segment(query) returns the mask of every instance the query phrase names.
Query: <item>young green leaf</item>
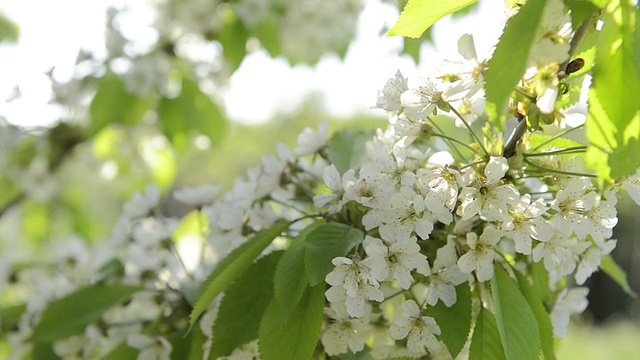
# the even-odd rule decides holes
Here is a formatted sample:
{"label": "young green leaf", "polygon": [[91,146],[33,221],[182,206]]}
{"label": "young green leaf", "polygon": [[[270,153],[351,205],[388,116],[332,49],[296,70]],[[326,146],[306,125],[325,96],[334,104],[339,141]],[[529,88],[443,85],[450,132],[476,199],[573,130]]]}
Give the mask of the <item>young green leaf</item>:
{"label": "young green leaf", "polygon": [[221,293],[249,267],[253,262],[271,242],[291,225],[291,222],[285,221],[279,221],[270,228],[262,231],[257,234],[251,239],[232,251],[226,258],[222,260],[201,286],[201,291],[195,304],[190,316],[190,329],[215,298]]}
{"label": "young green leaf", "polygon": [[350,131],[341,131],[334,134],[331,138],[329,147],[327,150],[327,154],[331,163],[335,165],[339,172],[343,174],[350,169],[358,170],[366,156],[365,147],[366,142],[371,138],[371,133]]}
{"label": "young green leaf", "polygon": [[86,326],[99,319],[105,312],[142,289],[137,286],[114,285],[101,285],[84,287],[66,296],[51,303],[44,312],[40,321],[36,327],[31,339],[38,342],[54,342],[82,332]]}
{"label": "young green leaf", "polygon": [[171,356],[171,360],[202,360],[204,353],[204,346],[208,339],[204,334],[199,327],[196,327],[185,336],[184,331],[176,331],[168,335],[167,338],[171,344],[172,348]]}
{"label": "young green leaf", "polygon": [[470,348],[469,360],[507,360],[501,342],[500,335],[498,331],[495,316],[488,310],[481,307],[480,311],[477,317]]}
{"label": "young green leaf", "polygon": [[533,279],[533,288],[541,302],[543,303],[549,299],[550,295],[549,278],[549,274],[544,265],[543,261],[539,261],[541,262],[531,264],[530,273]]}
{"label": "young green leaf", "polygon": [[307,289],[298,305],[292,310],[285,325],[283,321],[284,315],[276,299],[272,300],[264,315],[260,324],[259,335],[259,346],[263,360],[311,359],[317,344],[323,320],[324,299],[325,286],[319,285]]}
{"label": "young green leaf", "polygon": [[251,341],[258,338],[259,320],[273,297],[273,278],[276,266],[284,253],[280,252],[272,253],[254,263],[232,284],[228,287],[220,304],[218,314],[213,327],[213,337],[209,359],[216,359],[220,357],[230,355],[234,349]]}
{"label": "young green leaf", "polygon": [[309,281],[306,275],[304,261],[306,246],[306,239],[309,233],[326,223],[323,219],[310,225],[301,232],[286,251],[277,265],[274,278],[274,283],[275,297],[280,305],[284,315],[288,315],[291,310],[295,308],[302,297],[305,290],[309,285]]}
{"label": "young green leaf", "polygon": [[491,290],[497,326],[499,331],[505,353],[508,360],[534,360],[538,359],[541,347],[540,338],[540,331],[535,317],[531,308],[518,287],[501,266],[495,266],[495,276],[491,279]]}
{"label": "young green leaf", "polygon": [[315,229],[307,235],[306,241],[307,247],[305,257],[306,272],[311,286],[315,286],[323,281],[327,274],[333,270],[334,266],[331,261],[336,257],[344,256],[354,247],[363,241],[364,237],[364,233],[360,230],[341,223],[327,223]]}
{"label": "young green leaf", "polygon": [[3,41],[9,42],[16,43],[19,37],[20,31],[19,27],[13,22],[6,17],[1,11],[0,13],[0,43],[5,42]]}
{"label": "young green leaf", "polygon": [[464,283],[456,287],[457,301],[450,309],[441,301],[433,307],[428,310],[429,315],[433,317],[441,328],[441,334],[439,337],[445,344],[454,358],[459,354],[468,338],[471,326],[472,305],[470,288],[468,283]]}
{"label": "young green leaf", "polygon": [[183,79],[181,92],[179,96],[174,99],[164,98],[161,99],[157,110],[158,114],[158,119],[166,136],[178,150],[185,150],[187,146],[187,141],[190,135],[193,131],[206,136],[215,144],[220,142],[226,128],[226,120],[222,113],[206,94],[201,91],[197,83],[187,79]]}
{"label": "young green leaf", "polygon": [[[628,126],[632,125],[632,120],[640,109],[640,83],[640,75],[635,63],[640,60],[636,58],[636,49],[640,48],[640,44],[635,43],[634,39],[635,21],[635,7],[627,0],[616,0],[610,2],[603,11],[602,19],[604,23],[596,52],[596,65],[593,70],[592,92],[596,93],[605,116],[615,129],[614,133],[618,146],[624,145],[630,136],[624,133]],[[631,136],[637,138],[639,134],[637,130]]]}
{"label": "young green leaf", "polygon": [[614,179],[622,179],[634,174],[636,170],[640,167],[640,156],[636,156],[640,153],[640,139],[633,138],[628,141],[628,143],[622,147],[614,149],[609,155],[608,161],[611,172],[611,177]]}
{"label": "young green leaf", "polygon": [[599,267],[624,290],[627,294],[633,298],[637,298],[637,294],[633,291],[629,285],[626,273],[624,271],[615,261],[610,255],[605,255],[602,259],[601,263]]}
{"label": "young green leaf", "polygon": [[498,43],[492,57],[487,64],[488,68],[485,73],[486,87],[486,99],[490,106],[495,111],[494,118],[500,117],[505,111],[507,102],[515,87],[524,74],[529,57],[530,51],[536,37],[547,0],[530,0],[521,8],[517,14],[508,21],[503,34]]}
{"label": "young green leaf", "polygon": [[403,10],[397,22],[387,35],[392,36],[398,35],[413,38],[418,38],[431,26],[437,21],[443,17],[462,9],[476,2],[478,0],[451,0],[447,1],[429,0],[409,0]]}
{"label": "young green leaf", "polygon": [[517,271],[515,272],[519,287],[525,299],[531,308],[537,321],[540,331],[542,350],[545,360],[555,360],[553,328],[547,311],[537,295],[535,290],[524,275]]}
{"label": "young green leaf", "polygon": [[133,125],[139,122],[144,114],[149,108],[150,104],[148,99],[144,99],[128,92],[123,81],[119,76],[112,74],[107,74],[99,81],[97,93],[92,100],[89,109],[91,117],[91,124],[88,130],[88,137],[91,137],[110,124],[115,123],[119,123]]}

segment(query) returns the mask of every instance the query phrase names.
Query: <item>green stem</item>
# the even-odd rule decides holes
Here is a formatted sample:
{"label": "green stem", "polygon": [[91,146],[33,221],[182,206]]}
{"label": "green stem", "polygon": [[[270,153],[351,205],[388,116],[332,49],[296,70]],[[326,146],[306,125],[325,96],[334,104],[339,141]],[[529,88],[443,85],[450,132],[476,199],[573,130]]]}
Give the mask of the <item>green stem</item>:
{"label": "green stem", "polygon": [[[452,143],[447,139],[445,139],[445,141],[450,148],[456,152],[459,157],[461,161],[465,158],[459,149]],[[440,127],[434,120],[429,117],[426,118],[430,121],[429,122],[441,133],[445,133],[444,132]]]}
{"label": "green stem", "polygon": [[532,162],[526,158],[523,158],[524,162],[539,169],[554,173],[573,176],[579,176],[595,178],[598,176],[594,174],[588,174],[572,172],[548,168]]}
{"label": "green stem", "polygon": [[488,159],[490,156],[483,143],[478,137],[473,130],[470,125],[464,118],[451,104],[447,103],[449,106],[451,111],[453,111],[456,116],[463,122],[472,136],[482,149],[484,154]]}
{"label": "green stem", "polygon": [[472,166],[484,163],[486,162],[485,160],[481,160],[479,161],[473,162],[469,164],[463,166],[459,168],[460,171]]}
{"label": "green stem", "polygon": [[554,141],[559,138],[563,137],[568,134],[574,131],[583,127],[584,127],[584,123],[580,125],[569,129],[559,133],[554,136],[546,141],[535,147],[532,151],[535,151],[544,146]]}
{"label": "green stem", "polygon": [[484,155],[483,154],[469,145],[465,143],[464,142],[449,136],[442,134],[437,133],[433,133],[432,136],[440,137],[457,143],[472,151],[478,155],[482,157]]}
{"label": "green stem", "polygon": [[573,147],[550,151],[537,153],[524,153],[523,156],[526,157],[530,157],[545,156],[561,154],[567,154],[582,153],[586,152],[587,148],[587,146],[575,146],[577,147]]}

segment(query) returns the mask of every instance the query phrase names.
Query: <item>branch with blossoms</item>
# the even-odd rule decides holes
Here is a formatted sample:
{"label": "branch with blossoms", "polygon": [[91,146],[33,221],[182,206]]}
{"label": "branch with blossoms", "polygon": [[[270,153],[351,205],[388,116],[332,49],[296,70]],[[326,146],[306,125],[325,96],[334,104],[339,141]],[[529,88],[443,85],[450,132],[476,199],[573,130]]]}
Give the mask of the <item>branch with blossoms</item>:
{"label": "branch with blossoms", "polygon": [[[587,290],[582,284],[600,268],[633,293],[609,255],[616,248],[613,230],[617,223],[617,192],[623,186],[640,206],[640,163],[619,158],[634,151],[638,141],[630,136],[627,122],[610,118],[612,104],[620,100],[602,92],[625,79],[609,78],[599,50],[572,50],[571,8],[566,10],[559,0],[530,0],[513,14],[491,59],[478,61],[471,35],[464,35],[458,43],[464,69],[413,79],[397,71],[380,90],[376,105],[389,114],[389,126],[369,138],[339,134],[329,138],[328,124],[302,132],[294,149],[278,147],[278,156],[267,156],[225,195],[210,187],[184,189],[173,196],[193,210],[182,219],[164,218],[159,212],[159,194],[153,186],[129,201],[108,245],[94,249],[67,247],[75,251],[56,255],[48,268],[37,274],[42,279],[12,324],[11,341],[20,355],[43,350],[61,357],[138,358],[230,358],[301,359],[352,356],[356,358],[494,358],[521,359],[554,358],[554,337],[566,337],[570,317],[585,311]],[[603,9],[604,27],[598,41],[609,50],[617,30],[625,40],[629,17],[611,21],[637,7],[622,1],[613,1]],[[582,78],[590,70],[594,79],[589,95],[589,113],[581,124],[572,124],[564,118],[580,97]],[[527,56],[516,59],[516,80],[510,80],[512,68],[499,72],[507,49],[523,53]],[[561,64],[570,64],[573,51],[577,51],[587,65],[568,75]],[[583,26],[581,36],[594,42],[599,30]],[[30,278],[31,273],[11,264],[17,278]],[[401,18],[422,11],[409,3]],[[528,33],[525,40],[514,42],[512,34]],[[81,317],[74,316],[81,305],[86,314]],[[504,76],[502,88],[495,85]]]}

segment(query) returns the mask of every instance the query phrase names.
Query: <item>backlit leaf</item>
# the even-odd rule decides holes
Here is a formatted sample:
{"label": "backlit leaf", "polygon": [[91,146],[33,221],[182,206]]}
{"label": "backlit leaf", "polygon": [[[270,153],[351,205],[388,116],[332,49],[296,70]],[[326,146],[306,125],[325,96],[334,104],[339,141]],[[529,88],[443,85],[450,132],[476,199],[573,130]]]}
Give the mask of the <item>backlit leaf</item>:
{"label": "backlit leaf", "polygon": [[231,252],[227,257],[223,259],[205,281],[201,287],[201,291],[190,315],[190,328],[194,326],[199,317],[204,313],[214,299],[221,293],[249,267],[253,262],[271,242],[291,225],[291,222],[285,221],[279,221],[270,228],[262,231],[257,234],[252,238]]}
{"label": "backlit leaf", "polygon": [[501,266],[495,266],[495,276],[491,280],[491,290],[497,326],[499,331],[506,357],[509,360],[534,360],[538,359],[541,347],[540,332],[536,319],[532,310],[518,287]]}
{"label": "backlit leaf", "polygon": [[441,18],[464,8],[476,2],[478,0],[451,0],[447,1],[429,0],[409,0],[402,12],[397,22],[387,35],[392,36],[398,35],[413,38],[418,38],[432,25]]}
{"label": "backlit leaf", "polygon": [[486,99],[494,113],[494,119],[503,115],[506,109],[507,102],[516,85],[521,79],[525,72],[531,48],[537,36],[546,0],[530,0],[520,9],[518,13],[509,20],[492,56],[487,64],[488,68],[485,73],[486,87]]}

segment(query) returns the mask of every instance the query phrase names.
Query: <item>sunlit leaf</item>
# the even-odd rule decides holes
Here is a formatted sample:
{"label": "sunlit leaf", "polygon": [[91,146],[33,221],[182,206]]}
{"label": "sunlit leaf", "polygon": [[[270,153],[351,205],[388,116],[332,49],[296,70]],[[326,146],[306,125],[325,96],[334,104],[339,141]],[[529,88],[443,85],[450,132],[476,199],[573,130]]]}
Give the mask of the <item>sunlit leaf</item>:
{"label": "sunlit leaf", "polygon": [[19,27],[5,16],[1,11],[0,13],[0,43],[4,41],[15,43],[17,42],[19,37],[20,31]]}
{"label": "sunlit leaf", "polygon": [[262,258],[253,264],[227,289],[221,302],[213,328],[213,338],[209,359],[217,359],[218,357],[230,355],[234,349],[251,341],[258,337],[259,321],[273,297],[273,278],[276,266],[282,256],[282,252],[276,252]]}
{"label": "sunlit leaf", "polygon": [[227,257],[223,259],[205,281],[201,287],[201,291],[190,315],[190,327],[193,327],[198,319],[206,310],[214,299],[221,293],[249,267],[253,262],[271,242],[291,225],[291,222],[285,221],[279,221],[270,228],[262,231],[257,234],[252,238],[231,252]]}
{"label": "sunlit leaf", "polygon": [[82,288],[52,303],[47,307],[34,331],[32,338],[34,341],[49,342],[54,342],[82,332],[86,326],[99,319],[104,312],[128,298],[142,289],[136,286],[116,285],[98,285]]}
{"label": "sunlit leaf", "polygon": [[[640,75],[637,71],[637,65],[636,50],[640,44],[635,44],[634,37],[635,17],[634,6],[627,0],[615,0],[608,4],[602,16],[604,23],[596,53],[596,65],[593,70],[593,81],[591,91],[596,94],[604,116],[612,125],[618,146],[623,146],[627,140],[624,136],[625,129],[632,124],[632,120],[640,109],[640,83]],[[635,137],[639,137],[636,132]]]}
{"label": "sunlit leaf", "polygon": [[428,0],[409,0],[403,10],[397,22],[387,35],[392,36],[398,35],[413,38],[418,38],[432,25],[441,18],[476,2],[478,0],[452,0],[448,1]]}
{"label": "sunlit leaf", "polygon": [[454,359],[462,349],[468,338],[471,326],[472,305],[471,296],[471,291],[468,283],[464,283],[456,287],[457,302],[449,308],[441,301],[435,306],[428,309],[428,314],[434,318],[441,329],[441,335],[438,337],[444,342]]}
{"label": "sunlit leaf", "polygon": [[502,345],[495,318],[493,314],[482,306],[477,317],[470,348],[469,356],[469,360],[507,360]]}
{"label": "sunlit leaf", "polygon": [[520,9],[518,13],[509,20],[492,56],[487,65],[488,67],[485,73],[486,88],[486,99],[493,111],[494,119],[503,115],[506,109],[507,102],[516,85],[521,79],[524,74],[529,57],[530,51],[538,34],[537,33],[541,22],[542,14],[546,4],[546,0],[530,0]]}
{"label": "sunlit leaf", "polygon": [[608,255],[603,257],[601,263],[599,267],[624,290],[627,294],[633,298],[637,298],[637,294],[633,291],[629,285],[626,273],[624,271],[614,260],[610,255]]}
{"label": "sunlit leaf", "polygon": [[344,224],[338,223],[327,223],[317,228],[308,235],[306,239],[307,247],[305,259],[306,270],[310,285],[314,286],[322,282],[327,274],[333,270],[334,266],[331,261],[336,257],[345,256],[353,247],[362,242],[364,235],[362,231]]}
{"label": "sunlit leaf", "polygon": [[273,298],[260,323],[259,338],[259,345],[262,359],[267,360],[311,359],[317,344],[322,324],[325,301],[325,286],[320,285],[307,289],[298,305],[293,309],[285,324],[283,320],[284,315],[278,302]]}
{"label": "sunlit leaf", "polygon": [[555,360],[553,328],[548,313],[533,287],[529,282],[526,277],[517,271],[515,273],[518,283],[518,285],[525,299],[531,308],[533,312],[540,330],[540,334],[542,350],[545,360]]}
{"label": "sunlit leaf", "polygon": [[540,331],[536,319],[532,310],[518,287],[501,266],[495,266],[495,276],[491,280],[491,290],[497,326],[499,331],[506,357],[508,360],[512,360],[516,359],[521,360],[537,360],[541,348]]}

